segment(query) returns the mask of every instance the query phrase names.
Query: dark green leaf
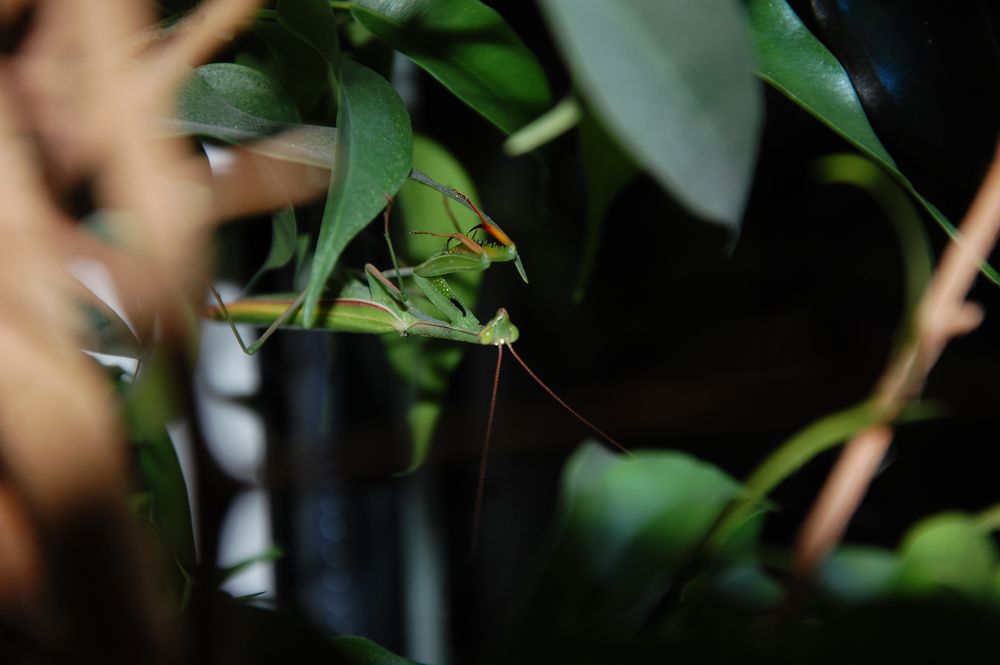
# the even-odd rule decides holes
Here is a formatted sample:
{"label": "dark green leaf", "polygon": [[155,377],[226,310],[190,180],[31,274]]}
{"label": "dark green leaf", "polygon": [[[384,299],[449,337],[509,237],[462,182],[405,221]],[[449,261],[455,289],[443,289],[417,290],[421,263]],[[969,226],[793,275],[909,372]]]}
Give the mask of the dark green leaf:
{"label": "dark green leaf", "polygon": [[[408,413],[413,445],[408,471],[413,471],[422,464],[428,453],[435,425],[440,415],[440,402],[447,387],[447,380],[464,355],[466,346],[431,338],[384,336],[383,340],[393,367],[409,385],[411,400]],[[443,195],[416,182],[408,181],[401,187],[398,201],[403,213],[402,234],[394,234],[405,239],[402,254],[413,264],[419,263],[444,247],[442,239],[408,233],[417,230],[451,233],[455,230],[447,215]],[[457,160],[441,146],[420,135],[413,137],[413,166],[420,171],[476,200],[477,196],[473,183]],[[479,284],[483,276],[482,272],[459,272],[446,277],[459,298],[468,307],[474,307]],[[467,208],[451,204],[450,209],[457,218],[460,229],[466,230],[479,221]],[[424,311],[433,311],[433,306],[422,301],[417,305]]]}
{"label": "dark green leaf", "polygon": [[352,14],[364,27],[391,46],[409,57],[448,88],[453,94],[507,133],[513,132],[545,111],[550,102],[549,89],[540,65],[532,54],[499,14],[477,0],[360,0],[352,4]]}
{"label": "dark green leaf", "polygon": [[367,638],[354,636],[335,637],[332,641],[335,650],[338,657],[335,663],[346,665],[420,665],[414,662],[397,655],[380,646]]}
{"label": "dark green leaf", "polygon": [[685,454],[669,451],[638,451],[631,457],[624,457],[591,443],[580,448],[567,463],[563,477],[563,512],[566,520],[560,539],[539,589],[531,620],[554,623],[567,629],[591,626],[604,632],[637,627],[674,583],[682,566],[689,563],[727,504],[743,492],[740,485],[720,471]]}
{"label": "dark green leaf", "polygon": [[337,26],[331,9],[327,0],[279,0],[277,7],[279,20],[290,32],[315,49],[323,58],[331,69],[337,66],[340,56]]}
{"label": "dark green leaf", "polygon": [[251,31],[262,40],[270,54],[274,74],[295,101],[301,112],[311,108],[328,87],[329,67],[328,63],[316,49],[293,35],[283,26],[273,22],[257,21]]}
{"label": "dark green leaf", "polygon": [[752,180],[763,113],[763,97],[752,72],[752,55],[747,40],[743,8],[734,0],[689,0],[685,2],[654,2],[631,0],[616,3],[567,0],[543,0],[542,6],[576,81],[605,125],[656,180],[695,213],[737,231]]}
{"label": "dark green leaf", "polygon": [[412,156],[412,136],[409,117],[399,95],[382,77],[359,64],[346,60],[341,64],[340,99],[338,118],[338,138],[335,149],[331,182],[304,304],[304,319],[307,326],[312,325],[315,318],[317,302],[346,244],[357,235],[386,204],[386,195],[393,196],[410,173]]}
{"label": "dark green leaf", "polygon": [[[920,195],[905,176],[899,171],[894,161],[875,134],[869,123],[848,76],[834,56],[811,34],[784,0],[750,0],[749,6],[753,39],[761,78],[791,99],[879,164],[902,184],[921,204],[950,237],[956,237],[957,229],[935,206]],[[994,283],[1000,284],[1000,273],[984,262],[980,270]]]}
{"label": "dark green leaf", "polygon": [[155,356],[146,365],[141,380],[126,391],[123,410],[130,439],[135,446],[139,472],[143,486],[151,496],[151,511],[153,523],[161,535],[165,544],[180,566],[187,571],[195,571],[196,565],[192,519],[186,485],[176,453],[166,429],[166,422],[174,416],[174,395],[162,357]]}
{"label": "dark green leaf", "polygon": [[297,243],[297,227],[294,208],[290,206],[286,206],[272,216],[272,237],[269,253],[264,262],[245,286],[245,292],[250,292],[253,286],[262,275],[269,271],[283,267],[294,257]]}

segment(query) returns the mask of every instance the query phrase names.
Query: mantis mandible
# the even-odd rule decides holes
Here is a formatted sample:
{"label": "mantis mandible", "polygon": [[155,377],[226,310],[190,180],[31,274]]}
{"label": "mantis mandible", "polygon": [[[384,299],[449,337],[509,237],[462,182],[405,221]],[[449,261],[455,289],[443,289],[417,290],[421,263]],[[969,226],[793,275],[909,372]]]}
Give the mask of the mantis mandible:
{"label": "mantis mandible", "polygon": [[[505,347],[535,382],[570,413],[602,438],[627,454],[627,449],[568,405],[532,370],[513,348],[520,334],[506,310],[502,308],[484,325],[460,300],[444,277],[457,272],[486,270],[492,263],[513,261],[522,279],[528,281],[516,247],[508,235],[462,194],[453,190],[477,215],[481,222],[466,233],[413,232],[447,239],[445,248],[414,267],[381,271],[369,262],[364,269],[364,281],[353,278],[346,282],[336,298],[320,300],[315,328],[335,332],[427,336],[472,344],[496,346],[497,354],[486,431],[481,455],[474,513],[473,542],[478,531],[501,366]],[[208,318],[228,322],[242,349],[248,354],[255,353],[277,328],[303,328],[302,304],[305,292],[294,298],[286,296],[259,296],[224,304],[218,293],[212,289],[219,306],[206,308],[203,313]],[[441,319],[421,311],[402,289],[403,277],[411,278],[416,287],[446,319]],[[253,344],[246,345],[235,327],[236,323],[268,325],[267,331]],[[390,197],[385,214],[386,227],[392,203]],[[471,237],[481,231],[481,240]],[[399,286],[391,281],[392,276],[398,280]]]}

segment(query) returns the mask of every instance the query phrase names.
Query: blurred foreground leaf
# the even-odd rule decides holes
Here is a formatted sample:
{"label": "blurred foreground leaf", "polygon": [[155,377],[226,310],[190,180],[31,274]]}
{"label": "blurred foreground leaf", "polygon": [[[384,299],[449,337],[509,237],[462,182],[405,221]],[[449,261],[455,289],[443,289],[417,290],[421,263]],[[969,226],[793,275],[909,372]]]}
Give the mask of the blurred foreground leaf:
{"label": "blurred foreground leaf", "polygon": [[594,0],[543,0],[542,6],[574,78],[599,118],[630,153],[660,184],[694,213],[737,232],[753,176],[763,115],[763,95],[752,69],[752,54],[747,38],[743,6],[733,0],[686,0],[682,2],[654,2],[635,0],[611,3]]}

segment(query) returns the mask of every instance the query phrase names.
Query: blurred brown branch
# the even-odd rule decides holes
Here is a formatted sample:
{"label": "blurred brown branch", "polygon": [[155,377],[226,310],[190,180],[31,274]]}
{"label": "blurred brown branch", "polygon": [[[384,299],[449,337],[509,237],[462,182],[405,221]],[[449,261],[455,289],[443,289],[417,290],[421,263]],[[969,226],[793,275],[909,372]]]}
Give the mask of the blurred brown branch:
{"label": "blurred brown branch", "polygon": [[[249,200],[241,196],[242,187],[264,177],[244,158],[239,168],[215,180],[203,160],[183,141],[158,138],[158,122],[170,113],[177,88],[189,71],[230,40],[258,3],[254,0],[213,0],[205,3],[168,33],[155,33],[156,17],[150,5],[132,0],[26,0],[0,3],[0,29],[8,30],[30,11],[30,23],[17,48],[0,62],[0,338],[0,621],[11,621],[37,650],[30,661],[67,654],[106,663],[177,662],[184,658],[178,623],[152,587],[146,557],[125,505],[129,484],[124,439],[108,382],[77,344],[84,327],[71,297],[75,287],[66,271],[67,260],[79,256],[96,257],[108,267],[125,303],[142,303],[128,312],[138,330],[152,330],[154,316],[164,338],[182,338],[183,303],[199,299],[207,273],[207,239],[218,219],[270,209],[321,191],[321,186],[256,188]],[[114,247],[97,240],[64,210],[71,192],[87,184],[97,207],[127,219],[125,240]]]}
{"label": "blurred brown branch", "polygon": [[973,331],[982,319],[981,308],[965,300],[979,272],[979,266],[995,245],[1000,227],[1000,148],[991,168],[959,229],[961,240],[949,243],[934,276],[917,309],[912,340],[898,351],[891,361],[875,390],[874,402],[881,410],[880,422],[857,434],[846,446],[801,528],[797,541],[794,570],[795,594],[799,594],[842,537],[848,523],[861,501],[892,441],[892,430],[887,425],[895,418],[906,403],[918,395],[928,374],[951,338]]}

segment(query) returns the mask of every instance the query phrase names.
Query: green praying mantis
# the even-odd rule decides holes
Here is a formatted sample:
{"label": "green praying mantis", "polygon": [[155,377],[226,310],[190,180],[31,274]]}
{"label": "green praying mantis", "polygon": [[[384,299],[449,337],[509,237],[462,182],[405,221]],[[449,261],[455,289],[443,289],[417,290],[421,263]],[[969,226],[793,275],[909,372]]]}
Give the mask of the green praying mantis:
{"label": "green praying mantis", "polygon": [[[526,284],[527,277],[515,244],[507,234],[466,196],[452,189],[444,193],[470,208],[479,218],[479,223],[467,232],[439,233],[424,231],[412,232],[444,238],[446,246],[413,268],[398,268],[387,230],[392,201],[390,197],[384,214],[385,234],[394,268],[383,271],[368,262],[363,271],[364,280],[353,278],[347,280],[335,298],[320,300],[315,328],[332,332],[425,336],[497,348],[497,362],[494,374],[486,432],[481,456],[475,505],[473,534],[477,532],[483,497],[487,462],[504,348],[508,350],[531,378],[565,409],[602,438],[627,454],[627,449],[568,405],[533,371],[513,348],[520,334],[505,308],[501,308],[483,325],[468,307],[463,304],[447,281],[445,276],[466,271],[485,271],[492,263],[512,262]],[[206,318],[228,322],[241,348],[248,354],[254,354],[279,328],[302,328],[305,291],[294,298],[257,296],[225,304],[213,288],[217,306],[204,309]],[[402,284],[407,277],[444,318],[422,312],[412,298],[408,298]],[[235,326],[236,322],[269,326],[256,342],[246,345]]]}

